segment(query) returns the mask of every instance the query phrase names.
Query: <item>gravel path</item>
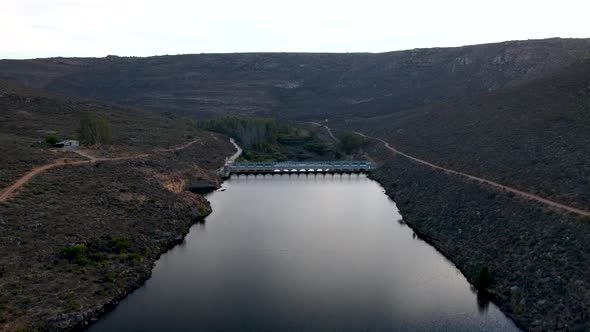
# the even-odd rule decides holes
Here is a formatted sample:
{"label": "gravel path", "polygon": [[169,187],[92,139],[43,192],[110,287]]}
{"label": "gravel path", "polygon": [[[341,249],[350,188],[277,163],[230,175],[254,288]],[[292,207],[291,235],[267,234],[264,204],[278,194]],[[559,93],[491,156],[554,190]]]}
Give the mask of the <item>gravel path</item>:
{"label": "gravel path", "polygon": [[354,132],[357,134],[368,139],[376,140],[384,144],[387,149],[393,152],[409,159],[413,161],[435,169],[441,170],[447,173],[461,176],[493,187],[499,189],[511,192],[522,197],[539,202],[552,207],[560,209],[583,216],[590,216],[590,212],[583,210],[547,199],[531,193],[526,192],[486,179],[450,169],[434,164],[425,160],[414,157],[399,150],[393,147],[387,142],[379,138],[371,137],[359,132]]}

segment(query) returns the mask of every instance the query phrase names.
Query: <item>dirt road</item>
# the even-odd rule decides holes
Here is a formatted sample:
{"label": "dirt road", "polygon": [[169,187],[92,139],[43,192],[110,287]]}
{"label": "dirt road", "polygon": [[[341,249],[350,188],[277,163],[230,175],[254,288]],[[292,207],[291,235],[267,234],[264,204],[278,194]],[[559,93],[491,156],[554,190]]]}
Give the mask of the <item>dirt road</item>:
{"label": "dirt road", "polygon": [[[59,159],[51,163],[36,167],[32,169],[8,187],[4,188],[0,193],[0,204],[14,195],[16,191],[38,174],[53,168],[68,165],[77,165],[94,163],[104,161],[111,161],[135,159],[148,157],[150,154],[140,154],[131,156],[111,158],[102,158],[96,157],[84,150],[72,150],[72,152],[76,153],[88,159],[89,160],[75,160]],[[155,152],[170,152],[179,151],[187,148],[200,141],[200,139],[196,139],[185,144],[176,147],[164,149],[156,149]]]}
{"label": "dirt road", "polygon": [[143,158],[149,156],[146,154],[136,155],[127,157],[107,158],[97,158],[90,156],[85,153],[81,153],[78,151],[74,151],[77,153],[90,159],[88,160],[75,160],[59,159],[54,162],[40,166],[34,168],[28,172],[11,185],[0,192],[0,203],[5,201],[12,196],[15,192],[32,178],[38,174],[53,168],[68,165],[74,165],[89,164],[104,161],[111,161],[132,159]]}
{"label": "dirt road", "polygon": [[333,139],[335,143],[339,143],[340,142],[339,140],[333,133],[329,127],[320,123],[314,122],[308,122],[311,124],[322,127],[328,132],[329,136]]}
{"label": "dirt road", "polygon": [[590,212],[556,202],[550,200],[531,193],[525,192],[509,186],[503,185],[493,181],[454,170],[439,166],[428,161],[411,156],[393,147],[387,142],[379,138],[371,137],[359,132],[354,132],[357,134],[366,138],[376,140],[384,144],[387,149],[393,152],[409,159],[413,161],[435,169],[441,170],[447,173],[461,176],[490,186],[499,189],[513,193],[527,199],[533,200],[552,207],[560,209],[583,216],[590,216]]}
{"label": "dirt road", "polygon": [[155,149],[154,151],[157,152],[173,152],[182,150],[187,148],[200,141],[202,139],[196,139],[187,143],[176,147],[168,148]]}

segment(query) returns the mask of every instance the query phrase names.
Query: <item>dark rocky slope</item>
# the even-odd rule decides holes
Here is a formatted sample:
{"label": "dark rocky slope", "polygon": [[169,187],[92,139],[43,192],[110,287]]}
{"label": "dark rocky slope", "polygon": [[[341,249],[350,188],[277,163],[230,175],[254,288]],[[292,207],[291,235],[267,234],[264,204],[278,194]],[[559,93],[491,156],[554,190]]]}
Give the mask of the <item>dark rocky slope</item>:
{"label": "dark rocky slope", "polygon": [[21,61],[9,60],[0,61],[0,79],[14,80],[27,85],[67,94],[88,97],[155,110],[206,114],[231,112],[244,114],[273,112],[293,118],[310,118],[344,116],[365,116],[388,113],[413,108],[436,101],[458,96],[472,96],[538,78],[590,55],[590,39],[549,39],[544,40],[518,41],[453,48],[420,49],[376,54],[361,53],[351,54],[273,53],[179,55],[141,58],[125,57],[87,58],[60,58],[25,60]]}
{"label": "dark rocky slope", "polygon": [[550,210],[543,206],[485,186],[414,163],[400,156],[393,157],[380,147],[370,153],[380,156],[386,160],[385,164],[370,175],[385,187],[388,195],[395,200],[405,221],[423,238],[434,245],[452,261],[473,284],[482,267],[488,267],[495,281],[489,291],[493,300],[525,330],[540,331],[556,330],[583,331],[590,329],[590,272],[586,267],[590,262],[590,226],[578,217]]}
{"label": "dark rocky slope", "polygon": [[[219,185],[215,172],[235,150],[224,136],[194,130],[185,122],[138,110],[125,109],[95,102],[49,95],[3,85],[4,94],[0,97],[1,115],[0,173],[3,184],[10,183],[33,167],[58,158],[74,158],[71,154],[56,152],[35,143],[47,132],[65,135],[74,131],[81,116],[90,112],[104,114],[112,124],[115,144],[109,147],[96,147],[86,152],[107,157],[148,153],[147,157],[117,161],[104,161],[83,165],[57,167],[36,176],[17,191],[15,196],[0,204],[0,331],[32,330],[36,329],[67,330],[84,324],[143,283],[149,276],[154,263],[158,256],[183,239],[190,226],[197,222],[210,212],[209,204],[202,196],[188,191],[191,181]],[[68,260],[62,251],[72,245],[82,246],[84,252]],[[199,140],[183,149],[169,151],[164,148],[182,145],[195,138]]]}
{"label": "dark rocky slope", "polygon": [[[67,59],[62,58],[19,61],[0,61],[0,77],[67,94],[74,94],[157,110],[210,115],[219,113],[272,114],[299,119],[329,119],[342,127],[355,128],[385,139],[409,153],[445,166],[484,177],[578,207],[589,209],[588,132],[588,64],[582,60],[589,56],[589,40],[551,40],[511,42],[446,49],[431,49],[375,54],[249,54],[193,55],[141,58]],[[379,150],[371,151],[371,156],[387,159],[385,166],[373,174],[395,199],[408,223],[452,259],[471,281],[484,265],[489,267],[495,279],[491,292],[497,303],[523,327],[534,330],[589,330],[588,304],[588,225],[577,217],[563,214],[456,177],[436,172],[401,158],[389,158],[390,153]],[[182,191],[185,173],[159,175],[166,188],[176,192]],[[13,131],[5,143],[19,132]],[[173,164],[163,169],[177,169]],[[146,174],[160,174],[149,169]]]}
{"label": "dark rocky slope", "polygon": [[61,139],[76,135],[80,124],[80,119],[87,114],[99,114],[106,117],[113,131],[112,146],[100,152],[105,155],[112,156],[135,154],[150,152],[157,148],[174,146],[189,140],[198,134],[198,130],[187,121],[178,117],[167,117],[152,112],[102,103],[92,100],[55,95],[42,91],[26,88],[5,82],[0,82],[0,151],[3,157],[0,161],[0,188],[4,188],[33,167],[61,157],[76,158],[76,155],[52,152],[50,148],[40,143],[47,136],[55,136]]}
{"label": "dark rocky slope", "polygon": [[513,88],[473,98],[466,98],[452,102],[436,103],[424,108],[348,123],[352,127],[371,135],[385,139],[404,152],[449,168],[486,178],[546,197],[567,204],[590,210],[590,108],[590,61],[585,61],[571,66],[556,74]]}

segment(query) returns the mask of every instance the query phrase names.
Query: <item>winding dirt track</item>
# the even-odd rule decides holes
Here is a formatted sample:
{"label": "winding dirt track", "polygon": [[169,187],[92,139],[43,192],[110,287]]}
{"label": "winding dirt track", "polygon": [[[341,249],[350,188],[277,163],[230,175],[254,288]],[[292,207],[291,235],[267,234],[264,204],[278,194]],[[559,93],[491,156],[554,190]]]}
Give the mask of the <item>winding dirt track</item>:
{"label": "winding dirt track", "polygon": [[414,157],[396,149],[387,142],[379,138],[371,137],[359,132],[354,132],[363,137],[381,142],[389,150],[413,161],[435,169],[441,170],[449,174],[457,175],[488,185],[492,187],[510,192],[530,200],[533,200],[552,207],[560,209],[583,216],[590,216],[590,212],[570,206],[549,200],[531,193],[526,192],[486,179],[436,165],[425,160]]}
{"label": "winding dirt track", "polygon": [[[95,157],[82,150],[71,150],[74,152],[88,159],[89,160],[73,161],[65,159],[59,159],[51,163],[36,167],[32,169],[8,187],[4,188],[0,193],[0,203],[1,203],[12,197],[15,192],[30,180],[30,179],[39,174],[50,169],[67,165],[75,165],[90,164],[98,162],[136,159],[149,157],[151,154],[140,154],[131,156],[110,158],[101,158]],[[176,147],[164,149],[155,149],[154,152],[171,152],[183,150],[191,146],[201,139],[196,139],[185,144]]]}
{"label": "winding dirt track", "polygon": [[328,132],[329,136],[333,139],[335,143],[339,143],[339,139],[335,136],[329,127],[320,123],[316,122],[308,122],[314,125],[322,127]]}
{"label": "winding dirt track", "polygon": [[179,146],[171,148],[166,148],[156,149],[153,151],[158,152],[173,152],[182,150],[187,148],[200,141],[200,139],[196,139],[194,140]]}
{"label": "winding dirt track", "polygon": [[[103,161],[110,161],[143,158],[148,156],[146,153],[141,155],[136,155],[127,157],[107,158],[98,158],[92,157],[88,160],[76,161],[69,161],[66,159],[60,159],[52,163],[33,168],[33,169],[28,172],[11,185],[0,192],[0,203],[5,201],[12,196],[12,194],[26,183],[32,178],[36,175],[43,172],[53,168],[68,165],[74,165],[89,164],[98,162]],[[86,157],[89,157],[89,155],[82,153],[77,153]]]}

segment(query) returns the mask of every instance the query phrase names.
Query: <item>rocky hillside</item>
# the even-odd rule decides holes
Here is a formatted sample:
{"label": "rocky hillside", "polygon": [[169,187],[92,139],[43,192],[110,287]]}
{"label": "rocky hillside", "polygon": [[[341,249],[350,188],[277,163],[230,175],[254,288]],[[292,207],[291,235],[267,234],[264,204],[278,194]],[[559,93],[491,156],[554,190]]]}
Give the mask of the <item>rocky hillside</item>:
{"label": "rocky hillside", "polygon": [[590,110],[590,61],[584,61],[572,65],[560,72],[526,84],[477,97],[433,104],[423,108],[362,120],[352,121],[347,124],[366,133],[386,139],[402,151],[447,167],[483,177],[584,209],[590,210]]}
{"label": "rocky hillside", "polygon": [[[199,187],[214,187],[219,184],[215,172],[235,150],[226,137],[197,130],[185,121],[135,109],[129,109],[88,100],[53,95],[1,83],[0,89],[0,193],[11,183],[33,169],[59,160],[69,163],[96,157],[104,158],[82,164],[63,165],[46,170],[33,177],[5,200],[0,199],[0,331],[65,330],[81,326],[139,286],[150,276],[155,260],[166,250],[183,239],[189,228],[210,212],[209,204],[203,197],[190,191]],[[82,116],[90,113],[104,115],[113,129],[113,145],[79,148],[81,154],[59,151],[41,142],[48,135],[63,137],[75,135]],[[109,160],[117,157],[128,158],[121,160]]]}
{"label": "rocky hillside", "polygon": [[[376,54],[211,54],[129,58],[58,58],[0,62],[0,78],[67,95],[73,95],[151,110],[155,113],[81,99],[30,93],[0,85],[0,150],[2,154],[0,184],[8,184],[29,168],[53,159],[55,153],[36,144],[47,134],[66,136],[75,131],[81,113],[105,114],[113,125],[115,147],[92,152],[113,157],[137,152],[151,155],[146,159],[71,167],[72,186],[58,186],[63,174],[56,169],[39,177],[9,204],[0,205],[0,232],[7,254],[0,261],[0,277],[6,300],[15,299],[0,315],[0,321],[11,329],[29,323],[25,317],[52,317],[58,326],[80,312],[88,312],[91,301],[73,302],[67,293],[60,293],[47,308],[58,305],[59,313],[28,308],[27,297],[38,291],[38,276],[53,270],[68,275],[67,284],[87,285],[86,299],[107,294],[103,301],[131,284],[126,281],[111,282],[112,262],[127,263],[124,255],[137,254],[145,272],[163,245],[148,239],[164,237],[167,242],[183,233],[195,212],[177,199],[198,200],[184,191],[188,182],[201,183],[232,149],[223,138],[197,131],[183,115],[210,116],[220,114],[270,114],[297,120],[324,120],[335,129],[353,129],[385,139],[400,150],[439,165],[481,177],[590,211],[590,78],[590,39],[547,39],[450,48],[435,48]],[[494,300],[524,328],[535,330],[588,330],[588,282],[588,218],[567,214],[455,176],[433,170],[368,144],[364,152],[385,165],[373,174],[397,202],[405,219],[414,229],[444,252],[472,281],[484,265],[489,268],[495,281],[490,290]],[[58,249],[69,244],[85,244],[89,254],[104,254],[110,260],[80,266],[61,257]],[[34,210],[26,216],[18,212],[25,206],[43,206],[47,202],[72,201],[80,197],[91,197],[82,202],[83,214],[49,209]],[[89,220],[91,233],[68,232],[66,224],[81,217]],[[167,154],[157,150],[199,138],[203,140],[188,149]],[[117,236],[131,239],[127,251],[119,253],[109,246]],[[162,208],[171,224],[159,225],[147,211]],[[90,189],[103,194],[84,196],[84,179],[98,173]],[[124,229],[99,228],[118,218],[125,215]],[[36,240],[49,249],[29,260],[27,254],[37,253]],[[54,229],[52,239],[39,239],[41,230]],[[197,170],[200,178],[190,182],[186,175]],[[27,278],[1,271],[18,271]]]}
{"label": "rocky hillside", "polygon": [[590,327],[590,274],[587,266],[590,262],[590,227],[588,220],[549,209],[545,206],[456,176],[437,171],[399,156],[393,156],[380,146],[370,153],[383,156],[385,164],[370,176],[382,184],[399,208],[404,219],[421,237],[436,247],[458,267],[470,282],[475,283],[477,276],[484,267],[488,268],[494,281],[487,291],[489,295],[482,297],[492,300],[525,331],[587,331]]}
{"label": "rocky hillside", "polygon": [[12,80],[31,86],[71,95],[76,95],[109,101],[125,105],[163,111],[210,114],[231,112],[244,114],[261,113],[275,113],[294,118],[311,118],[345,116],[365,116],[395,112],[454,97],[471,96],[538,78],[590,55],[590,39],[550,39],[544,40],[520,41],[452,48],[433,48],[375,54],[314,54],[292,53],[211,54],[164,56],[141,58],[111,56],[104,58],[60,58],[25,60],[21,61],[9,60],[0,61],[0,79]]}
{"label": "rocky hillside", "polygon": [[[172,146],[188,140],[196,135],[197,131],[190,123],[178,117],[167,117],[147,111],[116,106],[85,99],[55,95],[42,91],[26,88],[5,82],[0,82],[0,150],[4,157],[0,162],[0,189],[34,166],[62,156],[63,154],[57,154],[42,143],[46,137],[51,136],[61,139],[76,136],[82,116],[90,114],[104,115],[109,122],[113,132],[113,143],[109,150],[100,153],[108,153],[113,156],[124,154],[128,152],[143,153],[154,150],[154,148]],[[76,157],[75,155],[64,154],[69,157]]]}

